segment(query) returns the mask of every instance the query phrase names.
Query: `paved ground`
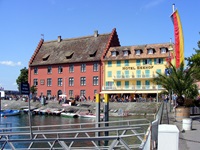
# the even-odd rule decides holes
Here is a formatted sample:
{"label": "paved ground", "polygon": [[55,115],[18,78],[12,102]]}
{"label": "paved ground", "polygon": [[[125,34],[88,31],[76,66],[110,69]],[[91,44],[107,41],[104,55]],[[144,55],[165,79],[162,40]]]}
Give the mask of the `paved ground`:
{"label": "paved ground", "polygon": [[190,117],[192,120],[192,130],[188,130],[186,131],[182,130],[183,124],[184,123],[175,121],[175,116],[173,110],[172,112],[168,112],[169,122],[169,124],[172,124],[177,126],[180,132],[179,135],[179,150],[200,150],[200,115],[190,116]]}

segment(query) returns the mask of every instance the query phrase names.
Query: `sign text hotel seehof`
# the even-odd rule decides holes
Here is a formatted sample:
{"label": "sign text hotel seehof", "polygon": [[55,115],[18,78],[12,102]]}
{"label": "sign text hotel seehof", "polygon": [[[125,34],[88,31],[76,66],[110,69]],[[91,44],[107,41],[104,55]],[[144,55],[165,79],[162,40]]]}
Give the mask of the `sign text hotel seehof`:
{"label": "sign text hotel seehof", "polygon": [[142,69],[152,69],[154,67],[152,66],[137,66],[136,68],[134,67],[122,67],[122,70],[129,70]]}

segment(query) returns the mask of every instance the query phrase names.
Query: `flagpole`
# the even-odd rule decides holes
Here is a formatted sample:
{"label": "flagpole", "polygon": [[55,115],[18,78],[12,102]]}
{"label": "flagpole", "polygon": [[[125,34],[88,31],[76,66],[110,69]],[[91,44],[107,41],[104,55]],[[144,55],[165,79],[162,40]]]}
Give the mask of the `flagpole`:
{"label": "flagpole", "polygon": [[173,14],[175,11],[175,4],[173,4],[172,6]]}

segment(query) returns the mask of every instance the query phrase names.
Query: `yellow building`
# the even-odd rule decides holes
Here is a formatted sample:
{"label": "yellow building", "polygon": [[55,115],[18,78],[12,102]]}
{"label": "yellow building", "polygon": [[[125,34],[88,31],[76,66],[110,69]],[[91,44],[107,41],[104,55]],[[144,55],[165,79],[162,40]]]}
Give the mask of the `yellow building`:
{"label": "yellow building", "polygon": [[161,85],[157,85],[152,82],[153,78],[157,76],[157,72],[162,73],[166,73],[166,65],[168,65],[168,60],[173,59],[172,44],[170,43],[164,43],[160,44],[152,44],[132,46],[112,47],[109,50],[106,54],[104,58],[104,77],[103,81],[104,81],[101,93],[103,94],[107,94],[111,97],[114,96],[122,97],[130,100],[134,98],[139,98],[155,100],[157,96],[163,89]]}

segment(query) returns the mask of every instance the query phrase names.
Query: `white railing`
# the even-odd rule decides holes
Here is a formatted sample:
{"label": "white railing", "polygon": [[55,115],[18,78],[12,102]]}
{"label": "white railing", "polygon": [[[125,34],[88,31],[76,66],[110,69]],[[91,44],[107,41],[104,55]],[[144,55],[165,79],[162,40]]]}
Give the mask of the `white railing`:
{"label": "white railing", "polygon": [[154,74],[141,74],[143,75],[139,74],[141,75],[114,75],[113,78],[115,80],[120,79],[118,80],[129,79],[136,79],[141,78],[139,79],[144,78],[154,78],[157,76]]}
{"label": "white railing", "polygon": [[130,85],[132,86],[128,85],[130,86],[104,86],[103,85],[102,90],[156,90],[159,89],[157,90],[164,89],[162,86],[158,85]]}

